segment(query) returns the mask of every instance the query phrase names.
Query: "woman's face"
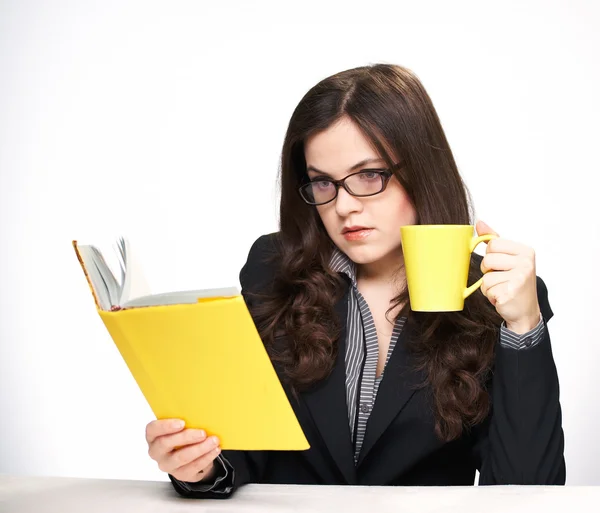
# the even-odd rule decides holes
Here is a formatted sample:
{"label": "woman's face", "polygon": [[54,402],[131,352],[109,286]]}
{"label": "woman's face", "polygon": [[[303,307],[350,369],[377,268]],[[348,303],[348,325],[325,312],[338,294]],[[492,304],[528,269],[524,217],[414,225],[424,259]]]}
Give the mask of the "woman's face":
{"label": "woman's face", "polygon": [[[337,198],[327,204],[316,207],[328,234],[338,248],[358,265],[371,264],[390,259],[394,260],[401,256],[401,243],[400,226],[416,223],[416,212],[405,191],[394,175],[382,193],[367,197],[353,197],[343,187],[339,188]],[[314,135],[305,142],[305,156],[308,174],[311,180],[323,176],[339,180],[363,169],[386,168],[385,162],[371,146],[368,140],[348,117],[343,117],[340,121],[324,131]],[[364,227],[368,230],[354,233],[344,233],[349,227]],[[367,159],[373,159],[357,168],[353,166]]]}

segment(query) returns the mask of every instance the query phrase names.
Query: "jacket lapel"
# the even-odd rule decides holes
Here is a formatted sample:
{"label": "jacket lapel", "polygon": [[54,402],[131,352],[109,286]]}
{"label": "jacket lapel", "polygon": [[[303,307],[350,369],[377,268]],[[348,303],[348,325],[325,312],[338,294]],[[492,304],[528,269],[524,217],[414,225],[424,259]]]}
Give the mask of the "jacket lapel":
{"label": "jacket lapel", "polygon": [[349,426],[345,384],[346,376],[345,370],[346,330],[348,291],[347,291],[336,305],[335,309],[342,327],[338,347],[336,361],[331,374],[309,391],[304,392],[302,396],[327,448],[340,471],[348,484],[355,484],[357,480],[353,456],[353,450]]}
{"label": "jacket lapel", "polygon": [[374,406],[367,424],[364,440],[357,465],[360,466],[373,447],[392,422],[407,404],[417,390],[417,386],[425,379],[425,371],[416,371],[411,367],[410,356],[407,350],[406,345],[409,335],[405,326],[401,333],[384,371],[384,376],[380,384]]}

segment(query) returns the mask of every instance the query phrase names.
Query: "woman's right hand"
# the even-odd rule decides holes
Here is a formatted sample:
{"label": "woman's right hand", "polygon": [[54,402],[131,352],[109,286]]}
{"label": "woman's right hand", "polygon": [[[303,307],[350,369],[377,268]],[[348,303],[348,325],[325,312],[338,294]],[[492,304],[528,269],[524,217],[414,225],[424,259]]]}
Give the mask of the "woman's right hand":
{"label": "woman's right hand", "polygon": [[169,474],[181,481],[190,482],[198,482],[212,477],[214,473],[214,460],[220,452],[219,440],[213,436],[207,438],[205,431],[198,429],[184,429],[184,422],[177,419],[163,419],[150,422],[146,427],[146,439],[149,448],[148,453],[151,458],[157,462],[160,470]]}

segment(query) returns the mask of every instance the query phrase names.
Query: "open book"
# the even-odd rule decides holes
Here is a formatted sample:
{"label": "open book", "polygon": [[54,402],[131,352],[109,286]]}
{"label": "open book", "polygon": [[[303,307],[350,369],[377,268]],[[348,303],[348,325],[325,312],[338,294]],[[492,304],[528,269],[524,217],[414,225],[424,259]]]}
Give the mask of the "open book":
{"label": "open book", "polygon": [[95,246],[72,243],[94,298],[99,315],[145,398],[158,419],[175,418],[184,419],[188,428],[204,429],[208,435],[218,435],[223,450],[306,450],[309,445],[269,357],[245,302],[236,287],[151,294],[127,240],[122,238],[117,242],[118,264],[113,264],[117,278],[100,251]]}
{"label": "open book", "polygon": [[103,310],[115,310],[123,308],[164,305],[196,303],[199,298],[222,297],[232,297],[240,294],[239,288],[235,287],[212,289],[178,291],[152,294],[137,259],[132,250],[131,245],[126,238],[120,237],[116,243],[116,250],[120,273],[120,277],[116,277],[107,263],[105,258],[98,248],[92,245],[78,245],[75,240],[73,243],[89,280],[98,306]]}

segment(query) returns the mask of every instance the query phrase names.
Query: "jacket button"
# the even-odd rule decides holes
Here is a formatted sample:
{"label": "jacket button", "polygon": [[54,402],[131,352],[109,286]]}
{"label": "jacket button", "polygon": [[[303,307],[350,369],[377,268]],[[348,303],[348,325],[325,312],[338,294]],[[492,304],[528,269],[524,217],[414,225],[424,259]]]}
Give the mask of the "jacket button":
{"label": "jacket button", "polygon": [[529,337],[527,337],[524,342],[526,347],[530,347],[532,344],[532,339]]}
{"label": "jacket button", "polygon": [[370,410],[369,404],[363,403],[360,409],[362,413],[368,413]]}

